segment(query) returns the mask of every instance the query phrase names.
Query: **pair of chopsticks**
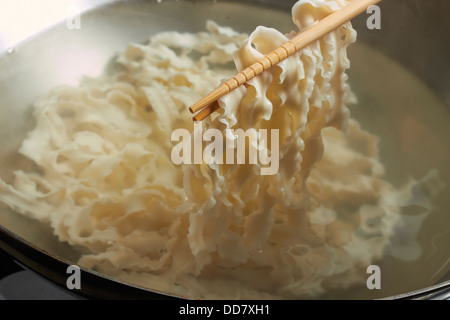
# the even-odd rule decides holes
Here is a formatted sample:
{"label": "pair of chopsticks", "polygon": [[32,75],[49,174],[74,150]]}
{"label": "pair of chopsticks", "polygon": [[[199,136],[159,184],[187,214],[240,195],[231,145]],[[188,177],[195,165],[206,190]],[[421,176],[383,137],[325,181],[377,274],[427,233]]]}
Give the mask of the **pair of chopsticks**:
{"label": "pair of chopsticks", "polygon": [[367,8],[380,2],[382,0],[352,0],[350,3],[341,9],[329,15],[310,28],[300,33],[293,38],[242,71],[222,84],[199,100],[189,108],[191,113],[196,113],[192,120],[196,121],[201,121],[219,108],[217,101],[219,98],[226,94],[275,65],[299,51],[347,22],[367,10]]}

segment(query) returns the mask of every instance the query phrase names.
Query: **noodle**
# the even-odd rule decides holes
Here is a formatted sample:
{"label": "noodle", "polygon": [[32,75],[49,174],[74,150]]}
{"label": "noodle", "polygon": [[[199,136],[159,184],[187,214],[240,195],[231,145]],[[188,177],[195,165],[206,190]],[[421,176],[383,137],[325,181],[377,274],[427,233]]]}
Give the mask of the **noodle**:
{"label": "noodle", "polygon": [[[285,35],[271,28],[259,27],[248,36],[209,21],[204,32],[192,33],[164,32],[153,36],[148,44],[131,44],[118,56],[117,63],[123,68],[110,75],[86,80],[78,87],[63,86],[55,89],[35,104],[34,114],[36,125],[19,150],[40,168],[40,172],[16,171],[13,185],[0,182],[0,200],[18,212],[49,223],[60,240],[90,250],[78,260],[79,265],[159,290],[201,298],[285,298],[316,297],[330,289],[345,287],[365,281],[365,273],[358,272],[384,255],[401,217],[402,207],[410,204],[413,194],[423,184],[413,181],[398,191],[384,177],[384,168],[378,157],[378,138],[362,129],[350,115],[348,106],[356,100],[348,86],[346,70],[351,66],[345,50],[357,38],[350,22],[328,35],[219,100],[220,110],[204,121],[204,129],[279,129],[279,171],[272,175],[260,175],[261,164],[174,164],[170,156],[174,143],[170,138],[174,130],[183,128],[194,134],[194,127],[187,107],[236,72],[228,66],[233,62],[239,71],[291,38],[294,34]],[[294,22],[301,31],[345,4],[344,0],[299,0],[292,10]],[[411,249],[405,259],[412,259],[419,251],[411,234]],[[431,209],[425,196],[418,205],[424,207],[420,222]]]}

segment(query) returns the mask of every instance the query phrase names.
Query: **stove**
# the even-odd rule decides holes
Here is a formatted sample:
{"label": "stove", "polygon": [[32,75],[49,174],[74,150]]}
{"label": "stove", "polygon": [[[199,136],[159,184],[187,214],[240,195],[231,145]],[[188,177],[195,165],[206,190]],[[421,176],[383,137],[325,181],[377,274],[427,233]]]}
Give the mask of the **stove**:
{"label": "stove", "polygon": [[0,250],[0,300],[70,300],[85,299],[52,283],[38,274],[22,265],[7,254],[4,251]]}

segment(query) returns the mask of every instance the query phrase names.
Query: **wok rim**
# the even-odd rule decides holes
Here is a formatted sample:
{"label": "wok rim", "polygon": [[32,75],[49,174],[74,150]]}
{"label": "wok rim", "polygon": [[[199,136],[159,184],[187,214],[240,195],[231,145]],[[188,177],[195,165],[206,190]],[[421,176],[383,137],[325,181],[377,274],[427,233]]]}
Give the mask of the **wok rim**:
{"label": "wok rim", "polygon": [[[65,259],[50,253],[40,248],[0,225],[0,250],[3,250],[10,257],[44,278],[76,296],[88,299],[127,300],[189,300],[194,298],[185,297],[135,285],[115,278],[102,273],[79,266],[82,280],[82,288],[71,291],[66,287],[67,268],[75,264]],[[450,299],[450,279],[424,288],[386,297],[374,300],[425,300],[429,299],[440,300],[445,300]]]}
{"label": "wok rim", "polygon": [[[99,272],[85,268],[65,259],[40,248],[0,225],[0,249],[13,259],[35,273],[68,292],[83,298],[99,300],[105,299],[112,300],[177,300],[187,298],[156,290],[142,287],[129,283],[120,280]],[[66,283],[68,275],[67,268],[74,265],[79,266],[82,282],[81,288],[71,290],[67,288]]]}

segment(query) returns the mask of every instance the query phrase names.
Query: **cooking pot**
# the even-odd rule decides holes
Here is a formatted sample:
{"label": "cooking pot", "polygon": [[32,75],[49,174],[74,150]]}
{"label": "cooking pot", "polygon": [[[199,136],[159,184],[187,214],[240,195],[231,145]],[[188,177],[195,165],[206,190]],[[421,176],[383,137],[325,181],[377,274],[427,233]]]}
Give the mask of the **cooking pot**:
{"label": "cooking pot", "polygon": [[[370,131],[380,136],[382,157],[386,164],[389,177],[395,182],[403,180],[406,176],[419,177],[431,169],[437,169],[444,186],[437,197],[434,211],[427,218],[418,234],[422,251],[421,256],[409,262],[389,260],[382,262],[383,280],[389,289],[369,291],[366,287],[353,290],[346,298],[430,298],[443,299],[449,297],[450,275],[450,212],[449,189],[450,131],[448,125],[450,118],[450,21],[446,15],[450,10],[450,2],[443,0],[384,0],[379,6],[379,28],[369,27],[368,20],[375,12],[368,12],[357,17],[351,22],[358,33],[358,43],[348,51],[352,64],[349,73],[349,81],[362,106],[352,109],[352,113]],[[16,151],[32,126],[31,107],[34,100],[59,84],[76,85],[81,76],[99,76],[107,66],[114,54],[131,42],[145,42],[149,36],[162,31],[172,30],[194,32],[203,30],[207,19],[211,19],[222,25],[231,26],[239,31],[250,33],[259,25],[273,27],[285,33],[295,29],[289,13],[295,1],[286,0],[210,1],[111,1],[107,0],[91,1],[23,1],[1,3],[0,14],[0,142],[0,178],[10,182],[12,171],[24,164],[17,161]],[[6,206],[0,205],[0,247],[17,261],[57,284],[66,287],[69,266],[76,265],[79,254],[76,248],[57,241],[49,226],[19,215]],[[92,298],[165,299],[179,297],[80,267],[83,286],[76,293]]]}

